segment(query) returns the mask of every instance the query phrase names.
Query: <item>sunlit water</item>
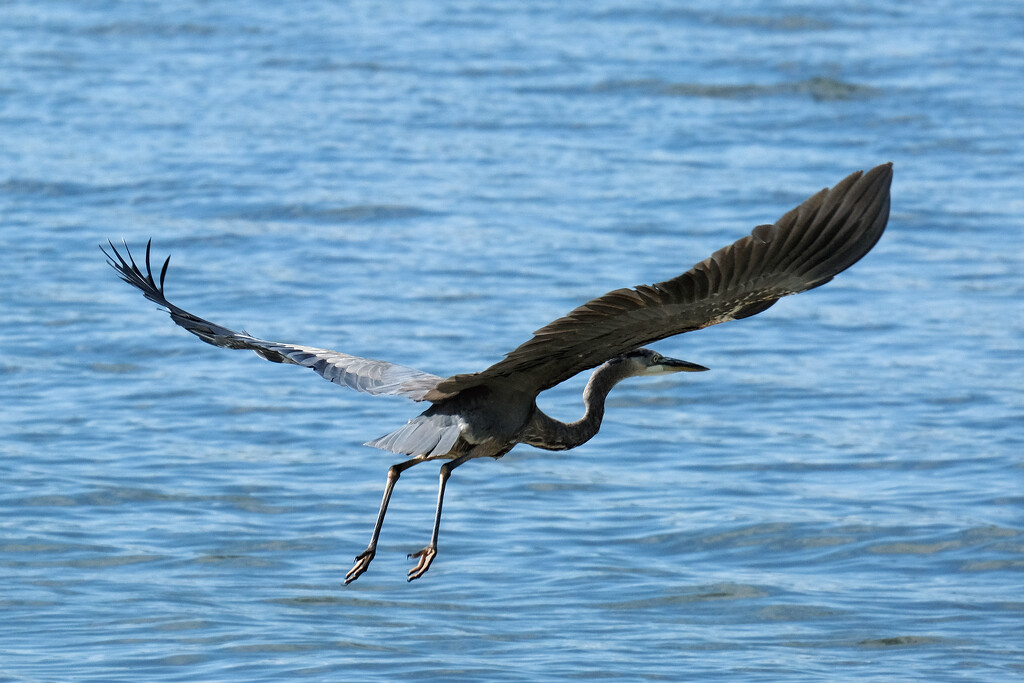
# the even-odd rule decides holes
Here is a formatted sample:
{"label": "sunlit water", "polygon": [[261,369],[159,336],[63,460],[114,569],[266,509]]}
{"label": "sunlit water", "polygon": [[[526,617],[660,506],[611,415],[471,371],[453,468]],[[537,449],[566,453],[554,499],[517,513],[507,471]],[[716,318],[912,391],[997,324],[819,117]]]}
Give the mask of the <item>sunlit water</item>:
{"label": "sunlit water", "polygon": [[[1014,680],[1024,673],[1024,476],[1022,446],[1024,13],[1018,2],[781,3],[471,2],[422,3],[0,3],[0,454],[0,680],[127,681],[649,678],[711,680]],[[423,580],[406,584],[407,556],[429,538],[437,465],[412,469],[400,481],[371,571],[347,588],[340,581],[368,537],[391,456],[360,446],[416,414],[417,405],[343,391],[308,372],[200,344],[114,277],[95,245],[109,237],[174,255],[166,287],[172,300],[203,316],[262,336],[379,357],[441,374],[482,369],[573,305],[617,287],[666,279],[856,169],[894,161],[893,213],[886,236],[865,260],[824,288],[784,301],[759,317],[659,343],[659,350],[710,366],[713,372],[626,383],[615,391],[601,435],[575,452],[549,453],[521,447],[499,462],[471,462],[450,480],[439,557]],[[542,397],[545,409],[567,420],[581,413],[582,377]]]}

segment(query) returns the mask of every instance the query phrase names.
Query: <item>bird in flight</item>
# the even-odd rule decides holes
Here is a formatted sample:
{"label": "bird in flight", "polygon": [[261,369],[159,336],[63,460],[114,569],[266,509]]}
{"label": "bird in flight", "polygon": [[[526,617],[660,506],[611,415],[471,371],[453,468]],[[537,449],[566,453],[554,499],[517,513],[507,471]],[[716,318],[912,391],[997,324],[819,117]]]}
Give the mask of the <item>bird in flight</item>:
{"label": "bird in flight", "polygon": [[[444,491],[452,470],[470,460],[483,457],[500,458],[520,442],[546,450],[567,450],[585,443],[597,433],[603,419],[606,395],[625,378],[707,370],[702,365],[666,357],[642,346],[658,340],[762,312],[784,296],[818,287],[865,256],[885,230],[890,209],[891,162],[865,172],[854,172],[831,188],[820,191],[770,225],[758,225],[751,234],[720,250],[677,277],[656,284],[618,289],[591,300],[536,331],[533,337],[481,372],[442,377],[399,365],[308,346],[263,340],[207,321],[167,301],[163,290],[170,257],[164,263],[157,282],[150,264],[150,240],[142,270],[124,243],[124,256],[108,241],[111,252],[100,246],[119,276],[169,313],[174,322],[207,343],[220,347],[251,350],[265,360],[308,367],[329,381],[369,394],[398,396],[429,404],[426,410],[399,429],[365,444],[408,457],[389,468],[382,500],[369,543],[344,578],[347,585],[364,573],[373,559],[392,492],[403,471],[425,461],[442,459],[434,521],[429,544],[409,557],[418,559],[407,580],[421,578],[436,557]],[[568,424],[551,418],[537,407],[536,396],[581,372],[596,367],[583,393],[584,417]]]}

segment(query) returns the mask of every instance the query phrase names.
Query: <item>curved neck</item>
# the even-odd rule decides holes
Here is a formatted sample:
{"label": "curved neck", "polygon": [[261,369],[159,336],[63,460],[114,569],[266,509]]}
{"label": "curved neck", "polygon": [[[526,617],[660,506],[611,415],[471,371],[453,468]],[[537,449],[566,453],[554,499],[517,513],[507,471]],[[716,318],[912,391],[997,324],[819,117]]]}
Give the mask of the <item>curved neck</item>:
{"label": "curved neck", "polygon": [[610,362],[602,365],[593,373],[582,395],[586,409],[584,416],[577,421],[566,423],[551,418],[538,408],[524,431],[522,442],[548,450],[567,450],[580,445],[591,439],[599,431],[604,414],[606,396],[616,384],[630,375],[629,364],[620,362]]}

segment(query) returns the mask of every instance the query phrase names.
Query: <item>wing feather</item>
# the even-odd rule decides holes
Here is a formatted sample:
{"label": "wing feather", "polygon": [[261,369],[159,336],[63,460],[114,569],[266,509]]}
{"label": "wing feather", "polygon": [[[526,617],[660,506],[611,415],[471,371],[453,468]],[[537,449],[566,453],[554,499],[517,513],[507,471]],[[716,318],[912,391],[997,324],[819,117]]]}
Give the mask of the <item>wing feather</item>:
{"label": "wing feather", "polygon": [[518,391],[539,392],[556,385],[582,371],[594,367],[615,356],[660,339],[765,311],[780,298],[822,285],[863,257],[879,239],[888,221],[892,167],[891,162],[865,172],[856,171],[830,189],[823,189],[784,215],[773,225],[758,225],[751,234],[722,249],[678,277],[660,283],[616,290],[586,303],[535,332],[533,337],[483,372],[448,377],[424,396],[434,402],[481,384],[503,384]]}
{"label": "wing feather", "polygon": [[416,401],[424,400],[426,393],[433,389],[442,378],[419,370],[382,361],[353,356],[335,351],[305,346],[263,340],[243,332],[234,331],[196,316],[171,303],[165,298],[163,285],[170,259],[165,260],[157,284],[150,263],[151,242],[146,246],[145,272],[137,265],[125,243],[126,258],[122,256],[112,243],[108,243],[113,254],[101,247],[110,264],[124,281],[139,289],[146,298],[167,310],[174,322],[211,345],[227,348],[252,350],[262,358],[273,362],[294,364],[310,368],[331,382],[373,395],[390,395],[403,396]]}

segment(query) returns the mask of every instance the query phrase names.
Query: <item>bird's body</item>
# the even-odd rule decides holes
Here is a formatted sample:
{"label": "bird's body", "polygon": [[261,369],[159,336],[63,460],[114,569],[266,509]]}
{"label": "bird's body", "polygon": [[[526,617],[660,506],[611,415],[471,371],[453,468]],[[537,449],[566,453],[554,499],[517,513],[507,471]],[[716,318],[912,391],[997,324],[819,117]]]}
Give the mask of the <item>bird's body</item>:
{"label": "bird's body", "polygon": [[[426,460],[443,459],[431,542],[415,555],[420,561],[409,573],[410,581],[426,572],[436,554],[444,488],[452,470],[470,459],[502,456],[519,442],[548,450],[569,450],[591,439],[601,427],[606,396],[619,381],[634,376],[706,370],[703,366],[664,357],[640,346],[660,339],[762,312],[784,296],[822,285],[865,255],[881,236],[888,218],[891,163],[864,172],[853,173],[830,190],[822,190],[773,224],[758,226],[750,235],[721,250],[683,274],[666,282],[613,291],[589,302],[537,331],[534,337],[482,372],[444,378],[411,368],[323,349],[268,341],[206,321],[168,302],[162,291],[169,260],[165,262],[157,284],[152,272],[148,244],[144,273],[127,252],[127,260],[112,246],[107,258],[122,278],[169,312],[174,322],[208,343],[221,347],[252,350],[268,361],[308,366],[326,379],[371,394],[400,396],[432,404],[422,413],[399,429],[366,444],[410,457],[390,467],[384,495],[370,543],[345,578],[347,584],[365,572],[373,557],[392,491],[402,471]],[[577,422],[563,423],[548,416],[537,407],[537,395],[580,372],[597,366],[584,392],[585,415]]]}

